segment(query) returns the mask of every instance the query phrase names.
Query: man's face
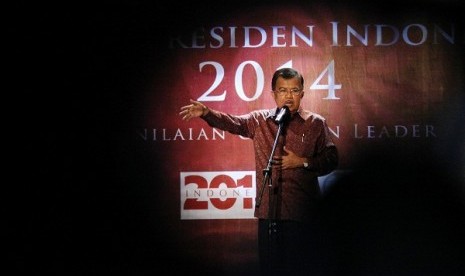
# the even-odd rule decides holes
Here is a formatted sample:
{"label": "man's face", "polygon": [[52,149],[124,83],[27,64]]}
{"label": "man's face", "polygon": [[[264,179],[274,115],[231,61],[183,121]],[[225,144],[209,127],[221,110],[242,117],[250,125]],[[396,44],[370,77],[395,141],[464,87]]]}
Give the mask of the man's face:
{"label": "man's face", "polygon": [[290,79],[286,79],[279,77],[276,82],[276,86],[275,91],[272,92],[276,103],[279,108],[283,107],[284,105],[288,106],[291,113],[295,113],[298,109],[300,105],[300,102],[304,94],[303,88],[300,85],[300,81],[297,77]]}

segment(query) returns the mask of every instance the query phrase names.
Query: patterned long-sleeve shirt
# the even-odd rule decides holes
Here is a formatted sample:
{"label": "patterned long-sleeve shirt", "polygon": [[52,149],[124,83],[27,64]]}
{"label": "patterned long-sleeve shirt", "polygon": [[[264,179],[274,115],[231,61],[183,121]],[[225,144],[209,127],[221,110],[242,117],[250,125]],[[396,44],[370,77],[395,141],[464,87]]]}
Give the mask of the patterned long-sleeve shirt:
{"label": "patterned long-sleeve shirt", "polygon": [[[264,183],[265,176],[263,172],[267,167],[278,130],[279,125],[274,119],[277,109],[266,109],[253,111],[247,114],[238,116],[212,110],[202,117],[210,126],[252,139],[255,153],[257,193],[258,198],[264,184],[265,188],[260,203],[256,208],[254,214],[256,218],[269,219],[305,221],[312,218],[320,197],[320,190],[318,182],[318,176],[328,174],[337,167],[338,161],[337,148],[333,142],[325,119],[320,115],[300,108],[281,129],[274,155],[285,155],[283,147],[301,157],[306,157],[310,161],[308,169],[303,167],[292,169],[282,170],[271,168],[271,189],[270,182]],[[271,192],[271,202],[269,196]]]}

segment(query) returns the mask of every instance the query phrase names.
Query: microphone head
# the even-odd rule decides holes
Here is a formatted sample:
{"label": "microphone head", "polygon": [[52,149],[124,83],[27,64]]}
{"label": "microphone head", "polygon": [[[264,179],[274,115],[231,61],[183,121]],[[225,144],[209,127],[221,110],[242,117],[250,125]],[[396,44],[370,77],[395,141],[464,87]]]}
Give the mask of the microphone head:
{"label": "microphone head", "polygon": [[283,123],[287,121],[290,117],[290,111],[288,107],[289,106],[284,105],[284,106],[277,110],[277,114],[275,120],[278,123]]}

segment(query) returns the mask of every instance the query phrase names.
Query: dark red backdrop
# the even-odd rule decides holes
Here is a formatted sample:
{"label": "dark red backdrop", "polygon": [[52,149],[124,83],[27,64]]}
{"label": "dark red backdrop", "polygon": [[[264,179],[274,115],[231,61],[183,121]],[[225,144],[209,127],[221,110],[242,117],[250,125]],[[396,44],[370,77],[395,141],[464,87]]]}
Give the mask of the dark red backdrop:
{"label": "dark red backdrop", "polygon": [[[141,116],[139,128],[135,131],[141,148],[162,161],[154,163],[154,170],[163,172],[161,180],[154,180],[152,184],[158,186],[159,197],[153,198],[154,202],[162,203],[165,221],[171,225],[170,238],[193,263],[220,271],[255,271],[257,262],[256,247],[256,223],[255,219],[231,219],[232,207],[223,211],[223,220],[205,220],[205,210],[193,211],[204,214],[187,221],[181,219],[186,199],[180,191],[185,183],[180,173],[189,172],[202,179],[209,171],[228,176],[231,171],[254,171],[254,163],[251,142],[229,134],[217,135],[201,120],[183,122],[177,114],[180,107],[189,103],[189,99],[201,100],[212,108],[235,114],[242,114],[254,109],[273,107],[270,84],[273,71],[285,64],[301,71],[306,81],[303,106],[326,117],[340,152],[340,171],[352,170],[367,153],[380,155],[373,162],[383,162],[382,155],[393,152],[404,152],[401,158],[414,161],[423,158],[421,152],[432,152],[451,135],[447,120],[443,116],[451,102],[463,95],[463,24],[433,9],[407,8],[391,12],[362,5],[351,7],[344,5],[285,5],[279,4],[232,10],[222,16],[213,16],[211,20],[198,22],[198,26],[187,25],[168,33],[167,38],[177,38],[165,52],[163,69],[155,72],[143,98],[145,108],[135,112]],[[192,189],[200,193],[194,200],[209,203],[207,213],[219,211],[211,202],[212,198],[226,200],[226,196],[199,197],[202,191],[207,194],[208,184],[202,187],[193,182]],[[293,43],[292,35],[295,28],[312,41],[311,45],[298,37]],[[334,88],[312,89],[313,82],[325,85],[334,83]],[[247,47],[246,28],[250,30],[250,43],[257,47]],[[219,188],[209,188],[219,193]],[[408,172],[416,173],[413,167]]]}

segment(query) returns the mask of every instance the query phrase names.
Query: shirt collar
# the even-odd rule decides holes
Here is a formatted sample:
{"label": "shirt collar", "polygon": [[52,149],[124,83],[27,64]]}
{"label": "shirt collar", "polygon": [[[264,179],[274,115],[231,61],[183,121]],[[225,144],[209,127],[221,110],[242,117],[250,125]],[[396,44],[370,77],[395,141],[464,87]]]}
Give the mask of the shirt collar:
{"label": "shirt collar", "polygon": [[300,106],[297,112],[298,115],[299,113],[299,115],[303,120],[307,120],[310,116],[311,118],[312,112],[305,110],[301,107]]}

